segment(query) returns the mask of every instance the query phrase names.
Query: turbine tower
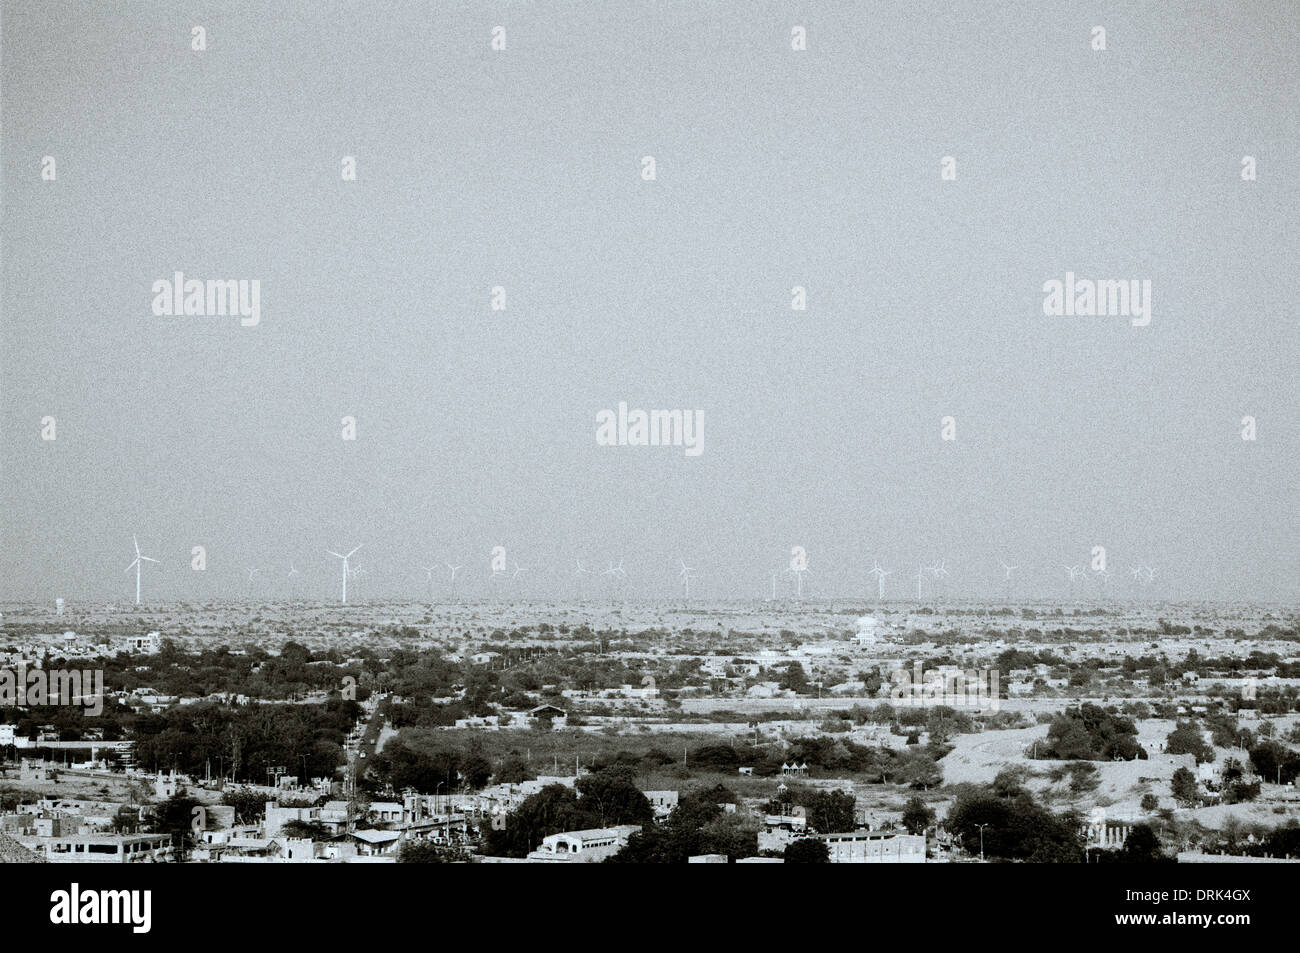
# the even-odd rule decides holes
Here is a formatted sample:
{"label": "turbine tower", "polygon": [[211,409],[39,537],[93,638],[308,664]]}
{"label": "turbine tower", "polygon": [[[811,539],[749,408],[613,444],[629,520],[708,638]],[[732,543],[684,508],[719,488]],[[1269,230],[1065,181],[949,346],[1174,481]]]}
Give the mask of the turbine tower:
{"label": "turbine tower", "polygon": [[576,581],[577,594],[577,598],[581,601],[583,597],[582,574],[591,575],[592,571],[584,568],[580,559],[575,559],[577,569],[573,574]]}
{"label": "turbine tower", "polygon": [[133,534],[133,543],[135,551],[135,560],[124,571],[129,572],[131,568],[136,568],[136,591],[135,604],[139,606],[141,595],[141,575],[142,561],[158,563],[158,560],[142,555],[139,548],[137,537]]}
{"label": "turbine tower", "polygon": [[938,564],[930,569],[931,573],[936,577],[936,598],[940,590],[938,580],[942,578],[946,578],[949,574],[945,567],[946,560],[940,560]]}
{"label": "turbine tower", "polygon": [[450,584],[451,588],[450,593],[450,598],[454,600],[455,596],[455,587],[456,573],[463,567],[459,565],[454,566],[449,563],[445,564],[450,571]]}
{"label": "turbine tower", "polygon": [[692,577],[691,574],[695,571],[693,567],[688,567],[683,561],[679,560],[682,568],[679,576],[683,581],[684,587],[685,599],[689,600],[690,582]]}
{"label": "turbine tower", "polygon": [[1001,567],[1004,571],[1005,591],[1004,597],[1005,601],[1010,601],[1010,593],[1012,572],[1018,568],[1018,567],[1007,564],[1005,561],[999,560]]}
{"label": "turbine tower", "polygon": [[625,578],[627,574],[623,568],[623,561],[621,558],[616,566],[612,562],[607,569],[601,572],[601,575],[607,575],[611,577],[611,596],[613,595],[614,589],[619,579]]}
{"label": "turbine tower", "polygon": [[1101,569],[1096,572],[1096,576],[1102,588],[1102,596],[1104,601],[1107,593],[1109,580],[1112,574],[1108,569]]}
{"label": "turbine tower", "polygon": [[868,573],[877,577],[877,602],[883,602],[883,583],[885,576],[891,574],[891,571],[883,570],[879,565],[878,561],[873,561],[873,568]]}
{"label": "turbine tower", "polygon": [[347,600],[347,581],[349,573],[349,560],[362,546],[358,546],[345,555],[332,551],[327,551],[327,553],[342,560],[342,604],[346,604]]}

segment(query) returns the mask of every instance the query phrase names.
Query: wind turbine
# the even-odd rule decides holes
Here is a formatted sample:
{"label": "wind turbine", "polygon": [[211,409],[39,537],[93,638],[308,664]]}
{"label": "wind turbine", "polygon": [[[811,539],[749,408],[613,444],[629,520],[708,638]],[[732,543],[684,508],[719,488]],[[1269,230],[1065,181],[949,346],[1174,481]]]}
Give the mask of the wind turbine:
{"label": "wind turbine", "polygon": [[342,560],[342,603],[346,605],[347,599],[347,580],[349,572],[349,560],[362,546],[358,546],[345,555],[332,551],[327,551],[327,553]]}
{"label": "wind turbine", "polygon": [[614,588],[617,583],[617,580],[627,575],[623,567],[623,560],[621,559],[616,567],[612,562],[607,569],[601,572],[601,575],[607,575],[611,577],[611,597],[613,594]]}
{"label": "wind turbine", "polygon": [[364,589],[361,584],[363,582],[363,578],[369,575],[370,571],[362,567],[358,567],[349,570],[350,574],[355,578],[354,586],[358,594],[364,597]]}
{"label": "wind turbine", "polygon": [[1067,575],[1067,587],[1069,592],[1075,592],[1075,583],[1085,578],[1085,571],[1080,565],[1063,567]]}
{"label": "wind turbine", "polygon": [[577,569],[573,574],[576,580],[577,595],[580,602],[583,597],[583,590],[581,576],[585,574],[589,575],[593,572],[584,568],[580,559],[575,559]]}
{"label": "wind turbine", "polygon": [[129,572],[131,568],[135,568],[137,577],[136,584],[136,591],[135,604],[140,605],[141,585],[141,575],[142,561],[158,563],[158,560],[142,555],[139,548],[137,537],[133,534],[133,543],[135,551],[135,559],[123,572]]}
{"label": "wind turbine", "polygon": [[431,566],[429,567],[420,567],[426,574],[426,578],[429,588],[429,596],[431,600],[434,598],[434,590],[433,573],[436,566]]}
{"label": "wind turbine", "polygon": [[879,565],[878,561],[873,560],[873,569],[868,573],[877,577],[877,583],[878,587],[877,600],[879,602],[883,601],[883,583],[885,576],[891,574],[891,571],[883,570]]}
{"label": "wind turbine", "polygon": [[1004,572],[1005,590],[1005,600],[1010,602],[1010,593],[1012,572],[1018,568],[1018,567],[1007,564],[1004,560],[999,560],[1000,565]]}
{"label": "wind turbine", "polygon": [[938,582],[939,579],[947,577],[949,574],[945,567],[946,560],[940,560],[938,564],[930,569],[936,580],[936,597],[940,589]]}
{"label": "wind turbine", "polygon": [[689,600],[689,584],[692,577],[691,574],[695,571],[693,567],[688,567],[683,561],[679,560],[682,568],[679,576],[683,581],[684,585],[685,599]]}
{"label": "wind turbine", "polygon": [[252,593],[253,579],[254,575],[262,570],[259,568],[250,568],[248,571],[248,591],[250,598]]}
{"label": "wind turbine", "polygon": [[453,600],[455,597],[455,581],[457,572],[463,567],[458,565],[456,567],[449,563],[448,563],[445,564],[450,571],[451,597]]}
{"label": "wind turbine", "polygon": [[1096,576],[1102,588],[1103,601],[1108,590],[1107,585],[1112,574],[1109,570],[1103,568],[1103,569],[1096,571]]}

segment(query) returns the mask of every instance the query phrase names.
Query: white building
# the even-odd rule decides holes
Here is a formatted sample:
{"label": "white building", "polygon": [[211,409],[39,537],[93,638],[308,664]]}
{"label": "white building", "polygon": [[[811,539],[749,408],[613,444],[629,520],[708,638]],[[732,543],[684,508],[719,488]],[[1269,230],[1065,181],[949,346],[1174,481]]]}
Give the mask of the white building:
{"label": "white building", "polygon": [[530,852],[528,859],[537,861],[600,862],[616,853],[627,844],[631,834],[642,829],[637,825],[621,825],[610,828],[559,833],[544,837],[540,849]]}

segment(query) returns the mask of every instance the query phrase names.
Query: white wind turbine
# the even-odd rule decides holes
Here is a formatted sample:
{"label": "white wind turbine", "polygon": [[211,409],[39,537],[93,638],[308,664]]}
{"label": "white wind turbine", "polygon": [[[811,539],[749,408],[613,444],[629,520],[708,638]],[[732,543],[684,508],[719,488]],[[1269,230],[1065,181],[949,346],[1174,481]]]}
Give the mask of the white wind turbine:
{"label": "white wind turbine", "polygon": [[455,587],[456,573],[463,567],[459,565],[454,566],[447,562],[446,566],[450,571],[450,579],[451,593],[450,597],[454,600],[455,596]]}
{"label": "white wind turbine", "polygon": [[327,553],[342,560],[342,603],[346,605],[347,599],[347,581],[349,573],[349,560],[362,546],[358,546],[345,555],[332,551],[327,551]]}
{"label": "white wind turbine", "polygon": [[601,572],[601,575],[607,575],[611,577],[611,596],[613,595],[614,589],[617,583],[620,578],[625,578],[627,574],[623,568],[623,561],[621,558],[616,566],[611,563],[607,569]]}
{"label": "white wind turbine", "polygon": [[1063,567],[1067,575],[1067,587],[1070,592],[1075,592],[1075,583],[1083,580],[1086,576],[1084,568],[1078,565]]}
{"label": "white wind turbine", "polygon": [[883,570],[879,565],[878,561],[873,560],[873,568],[868,573],[877,577],[877,602],[883,601],[883,583],[885,576],[889,575],[892,571]]}
{"label": "white wind turbine", "polygon": [[247,570],[248,572],[248,592],[251,597],[254,578],[255,574],[262,571],[260,568],[251,568]]}
{"label": "white wind turbine", "polygon": [[142,561],[158,563],[158,560],[142,555],[139,548],[137,537],[133,534],[133,543],[135,551],[135,559],[123,572],[129,572],[131,568],[136,568],[136,591],[135,604],[139,606],[141,595],[141,575]]}
{"label": "white wind turbine", "polygon": [[300,574],[291,561],[290,564],[290,569],[287,575],[287,580],[289,580],[290,592],[292,598],[296,598],[298,589],[297,585],[292,582],[293,577]]}
{"label": "white wind turbine", "polygon": [[678,576],[683,580],[685,599],[689,600],[690,584],[692,577],[691,573],[695,571],[693,567],[688,567],[683,561],[679,560],[681,567],[681,571]]}
{"label": "white wind turbine", "polygon": [[1005,600],[1010,602],[1010,595],[1012,572],[1018,568],[1018,567],[1007,564],[1004,560],[999,560],[1000,565],[1004,572],[1005,592]]}
{"label": "white wind turbine", "polygon": [[437,566],[431,566],[429,567],[420,567],[426,574],[426,580],[428,583],[430,600],[434,598],[434,588],[433,573]]}
{"label": "white wind turbine", "polygon": [[583,597],[582,574],[591,575],[592,571],[583,567],[580,559],[575,559],[576,569],[573,575],[576,581],[577,593],[577,598],[581,601]]}
{"label": "white wind turbine", "polygon": [[937,565],[929,568],[929,570],[936,580],[935,587],[935,597],[938,598],[940,590],[939,580],[948,576],[949,574],[945,567],[946,560],[940,560]]}
{"label": "white wind turbine", "polygon": [[1104,568],[1096,571],[1096,577],[1101,585],[1103,600],[1108,590],[1108,585],[1112,572]]}

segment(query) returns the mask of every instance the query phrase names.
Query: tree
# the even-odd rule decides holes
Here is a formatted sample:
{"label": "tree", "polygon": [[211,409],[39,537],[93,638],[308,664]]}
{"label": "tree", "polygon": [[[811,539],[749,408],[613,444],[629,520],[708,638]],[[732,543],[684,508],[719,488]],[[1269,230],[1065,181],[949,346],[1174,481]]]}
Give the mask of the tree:
{"label": "tree", "polygon": [[325,825],[319,822],[292,819],[284,823],[281,828],[281,833],[290,838],[320,840],[329,837],[329,832]]}
{"label": "tree", "polygon": [[922,834],[935,822],[935,812],[924,803],[919,795],[914,795],[906,804],[902,817],[903,824],[910,834]]}
{"label": "tree", "polygon": [[525,763],[515,752],[503,759],[496,773],[495,779],[497,783],[517,784],[530,779],[534,776]]}
{"label": "tree", "polygon": [[1179,722],[1174,730],[1166,738],[1166,752],[1170,754],[1194,754],[1197,764],[1213,762],[1214,754],[1212,747],[1206,742],[1200,729],[1193,722]]}
{"label": "tree", "polygon": [[615,766],[579,778],[576,782],[576,787],[581,799],[581,806],[596,822],[594,827],[606,827],[623,824],[648,824],[654,820],[654,809],[635,783],[635,775],[630,768]]}
{"label": "tree", "polygon": [[1164,854],[1161,843],[1153,828],[1149,824],[1141,823],[1131,828],[1120,852],[1121,862],[1146,863],[1168,862],[1169,858]]}
{"label": "tree", "polygon": [[793,842],[786,847],[784,853],[784,859],[786,863],[829,863],[829,852],[826,842],[818,838],[802,838]]}
{"label": "tree", "polygon": [[725,814],[714,800],[712,793],[695,791],[681,797],[677,806],[663,824],[645,826],[643,830],[632,834],[626,846],[615,855],[606,859],[606,863],[685,863],[692,856],[704,854],[726,854],[731,861],[757,854],[758,821],[736,814]]}
{"label": "tree", "polygon": [[461,863],[468,862],[468,856],[464,849],[456,846],[441,846],[425,840],[407,840],[402,845],[398,858],[398,863]]}
{"label": "tree", "polygon": [[1199,794],[1196,777],[1187,767],[1180,767],[1174,773],[1171,780],[1171,792],[1177,803],[1183,806],[1191,806],[1197,802]]}
{"label": "tree", "polygon": [[571,830],[580,830],[595,826],[587,823],[588,818],[579,806],[576,791],[563,785],[552,784],[524,800],[515,811],[508,815],[504,828],[489,827],[484,829],[483,853],[487,855],[522,858],[538,846],[545,836]]}
{"label": "tree", "polygon": [[1063,711],[1053,719],[1048,731],[1047,744],[1042,753],[1047,757],[1071,760],[1131,760],[1147,756],[1137,743],[1137,730],[1133,719],[1109,711],[1090,703],[1085,703],[1078,708]]}
{"label": "tree", "polygon": [[1011,797],[1000,797],[988,787],[972,787],[960,792],[949,812],[945,827],[959,838],[965,851],[974,854],[980,851],[982,829],[984,854],[988,857],[1054,863],[1077,863],[1082,856],[1083,840],[1079,832],[1079,817],[1073,812],[1057,815],[1038,804],[1027,791]]}
{"label": "tree", "polygon": [[852,793],[837,790],[828,792],[818,792],[808,799],[806,805],[808,812],[808,824],[819,833],[840,833],[853,831],[856,827],[854,814],[856,801]]}
{"label": "tree", "polygon": [[184,860],[191,845],[191,837],[196,816],[194,808],[202,806],[199,802],[181,791],[157,807],[154,814],[153,827],[155,832],[171,834],[175,857],[179,862]]}
{"label": "tree", "polygon": [[492,767],[490,762],[479,754],[471,754],[459,768],[464,783],[472,790],[477,790],[486,786],[492,775]]}

